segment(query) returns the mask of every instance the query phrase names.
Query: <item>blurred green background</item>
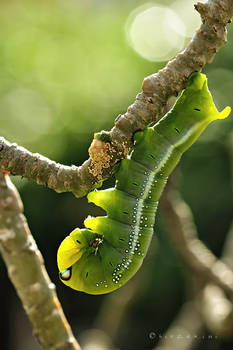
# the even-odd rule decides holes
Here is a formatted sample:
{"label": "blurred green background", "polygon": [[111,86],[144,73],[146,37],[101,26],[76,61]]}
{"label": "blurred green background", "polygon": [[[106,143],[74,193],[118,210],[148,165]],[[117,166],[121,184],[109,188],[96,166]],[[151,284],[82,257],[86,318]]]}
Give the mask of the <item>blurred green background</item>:
{"label": "blurred green background", "polygon": [[[84,0],[56,0],[35,2],[0,0],[0,104],[1,136],[63,164],[81,164],[88,156],[88,148],[94,133],[102,129],[110,130],[117,115],[125,112],[140,90],[143,78],[161,68],[185,46],[199,24],[199,19],[193,8],[194,1],[188,0],[146,2],[133,0]],[[117,331],[115,347],[122,350],[136,350],[153,349],[158,339],[157,334],[165,332],[190,292],[187,285],[191,279],[190,273],[180,261],[168,239],[164,220],[159,213],[155,229],[157,233],[137,284],[135,293]],[[229,141],[232,137],[233,119],[232,114],[228,119],[210,126],[201,138],[183,157],[178,173],[180,191],[193,210],[200,237],[217,256],[221,255],[221,250],[233,217],[231,159],[229,151]],[[89,214],[98,215],[102,211],[87,203],[87,199],[77,199],[70,193],[60,194],[15,176],[13,180],[21,194],[30,228],[44,257],[49,274],[57,287],[58,295],[75,334],[79,337],[84,331],[96,326],[97,319],[109,296],[91,296],[76,292],[61,284],[58,277],[56,262],[56,250],[62,239],[77,226],[82,227],[84,218]],[[35,350],[40,348],[33,338],[29,324],[14,290],[8,279],[5,265],[0,260],[1,295],[0,320],[1,348],[5,350]],[[218,108],[233,106],[233,26],[229,24],[228,43],[217,55],[213,63],[203,69],[209,80],[209,86]],[[224,349],[233,345],[217,339],[211,342],[205,340],[196,344],[196,349]],[[118,291],[117,297],[120,303],[127,293]],[[115,180],[109,179],[103,186],[112,186]],[[109,310],[113,319],[115,310]],[[149,336],[152,331],[156,337]]]}

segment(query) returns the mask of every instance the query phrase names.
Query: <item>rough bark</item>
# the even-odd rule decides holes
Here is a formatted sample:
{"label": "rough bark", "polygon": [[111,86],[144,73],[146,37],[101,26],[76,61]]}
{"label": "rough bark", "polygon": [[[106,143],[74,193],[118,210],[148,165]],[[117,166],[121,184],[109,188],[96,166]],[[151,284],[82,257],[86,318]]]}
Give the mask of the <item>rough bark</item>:
{"label": "rough bark", "polygon": [[169,62],[166,67],[157,73],[145,78],[142,87],[142,92],[138,94],[135,101],[128,109],[124,115],[119,115],[115,121],[115,125],[110,132],[103,132],[96,134],[89,150],[90,158],[79,167],[72,166],[70,167],[59,164],[37,154],[33,154],[13,144],[7,143],[4,139],[0,139],[0,168],[10,171],[12,174],[24,176],[41,184],[46,185],[58,192],[71,191],[77,197],[81,197],[100,184],[102,180],[111,176],[116,163],[126,156],[133,146],[133,136],[136,131],[141,130],[158,119],[169,97],[177,94],[185,88],[189,77],[192,72],[201,70],[205,64],[210,63],[219,49],[226,43],[226,25],[230,22],[233,15],[233,0],[209,0],[203,3],[198,2],[195,6],[202,19],[202,24],[185,50],[178,54],[176,58]]}
{"label": "rough bark", "polygon": [[8,270],[9,277],[15,287],[33,327],[33,331],[43,349],[48,350],[81,350],[73,335],[70,327],[66,319],[55,291],[55,286],[51,281],[46,271],[42,256],[31,234],[25,218],[22,213],[23,207],[18,193],[7,175],[3,175],[0,170],[0,250]]}

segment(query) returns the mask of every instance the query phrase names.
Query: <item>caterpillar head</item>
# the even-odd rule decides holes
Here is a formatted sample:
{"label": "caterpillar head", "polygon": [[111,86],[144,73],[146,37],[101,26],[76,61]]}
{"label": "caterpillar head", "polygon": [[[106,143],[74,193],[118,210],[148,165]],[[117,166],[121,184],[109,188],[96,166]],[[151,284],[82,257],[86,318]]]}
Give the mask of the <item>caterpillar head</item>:
{"label": "caterpillar head", "polygon": [[99,238],[89,230],[77,228],[71,232],[70,235],[65,238],[60,245],[58,249],[57,256],[57,260],[58,268],[60,272],[60,276],[62,280],[67,280],[69,275],[68,270],[79,260],[80,260],[83,255],[88,249],[93,250],[97,249],[97,248],[100,243],[99,240],[97,243],[96,239]]}

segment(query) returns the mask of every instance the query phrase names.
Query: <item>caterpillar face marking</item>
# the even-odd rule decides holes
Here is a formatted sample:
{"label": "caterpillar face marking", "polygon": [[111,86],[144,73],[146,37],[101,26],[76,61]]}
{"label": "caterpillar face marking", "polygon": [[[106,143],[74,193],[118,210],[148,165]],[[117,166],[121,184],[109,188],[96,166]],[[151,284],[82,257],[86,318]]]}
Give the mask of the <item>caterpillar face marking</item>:
{"label": "caterpillar face marking", "polygon": [[207,87],[207,80],[203,74],[196,73],[191,76],[188,86],[183,92],[172,110],[154,126],[143,131],[135,134],[135,143],[134,148],[129,158],[122,160],[116,175],[116,182],[115,187],[110,189],[90,192],[88,196],[89,201],[103,208],[106,212],[106,216],[93,218],[89,217],[84,221],[85,229],[76,229],[64,239],[59,248],[57,260],[61,281],[71,288],[91,294],[101,294],[114,291],[127,282],[139,269],[147,252],[153,233],[153,229],[158,202],[168,177],[185,151],[191,146],[212,120],[226,118],[230,112],[230,107],[225,108],[222,112],[218,112],[214,104],[210,93]]}
{"label": "caterpillar face marking", "polygon": [[96,238],[95,238],[89,242],[89,246],[92,247],[97,251],[99,246],[103,241],[103,239],[98,237]]}
{"label": "caterpillar face marking", "polygon": [[61,272],[60,272],[59,276],[61,280],[67,281],[71,278],[72,274],[72,267],[71,267],[67,269],[66,269]]}

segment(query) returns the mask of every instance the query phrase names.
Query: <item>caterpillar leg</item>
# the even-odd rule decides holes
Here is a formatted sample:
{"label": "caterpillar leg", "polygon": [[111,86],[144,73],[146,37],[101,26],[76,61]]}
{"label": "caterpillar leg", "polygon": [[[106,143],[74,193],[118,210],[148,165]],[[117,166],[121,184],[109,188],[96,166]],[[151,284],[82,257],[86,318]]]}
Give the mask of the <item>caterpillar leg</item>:
{"label": "caterpillar leg", "polygon": [[117,289],[131,278],[141,266],[144,257],[150,244],[153,231],[152,227],[145,227],[135,226],[117,222],[107,217],[99,217],[95,218],[86,218],[85,225],[93,230],[85,229],[76,229],[67,237],[62,242],[58,250],[58,265],[62,282],[71,288],[91,294],[101,294],[108,293]]}
{"label": "caterpillar leg", "polygon": [[86,229],[76,229],[62,242],[58,250],[58,264],[61,280],[67,285],[74,289],[91,294],[104,294],[117,289],[131,278],[139,269],[146,254],[153,234],[153,228],[158,201],[165,185],[168,177],[179,161],[182,155],[195,141],[212,120],[226,118],[230,112],[231,108],[227,107],[220,113],[215,106],[207,86],[207,81],[205,75],[198,73],[192,75],[185,91],[180,96],[172,110],[154,126],[136,134],[134,148],[129,158],[122,161],[116,174],[116,186],[112,189],[89,192],[88,200],[103,208],[108,216],[93,218],[88,217],[85,221]]}

